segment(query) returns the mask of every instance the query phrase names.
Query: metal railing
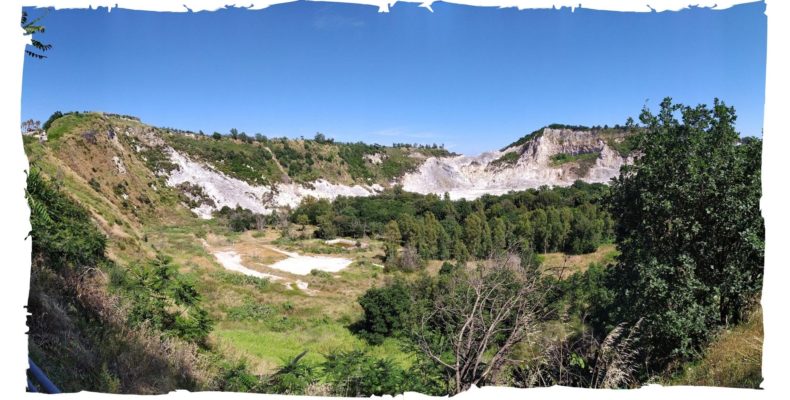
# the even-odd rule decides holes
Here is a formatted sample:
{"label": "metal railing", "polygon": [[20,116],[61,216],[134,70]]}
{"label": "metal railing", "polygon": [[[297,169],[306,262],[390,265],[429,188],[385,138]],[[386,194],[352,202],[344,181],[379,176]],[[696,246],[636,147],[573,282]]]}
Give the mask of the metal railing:
{"label": "metal railing", "polygon": [[33,382],[29,377],[27,380],[27,390],[30,392],[40,392],[54,394],[62,393],[61,392],[58,387],[54,385],[40,368],[28,357],[29,364],[29,368],[28,370],[33,379]]}

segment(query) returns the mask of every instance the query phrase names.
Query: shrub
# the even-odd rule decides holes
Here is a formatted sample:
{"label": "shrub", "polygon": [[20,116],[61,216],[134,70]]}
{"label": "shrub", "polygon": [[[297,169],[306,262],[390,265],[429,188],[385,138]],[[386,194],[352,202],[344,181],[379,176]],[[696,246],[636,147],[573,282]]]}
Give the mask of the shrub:
{"label": "shrub", "polygon": [[358,397],[381,396],[387,394],[393,395],[402,392],[407,378],[406,372],[391,360],[374,358],[362,351],[355,350],[346,352],[336,352],[328,354],[325,362],[321,365],[327,382],[329,382],[335,395],[346,397]]}
{"label": "shrub", "polygon": [[363,310],[363,319],[351,327],[370,343],[379,344],[387,337],[397,334],[405,327],[404,322],[409,312],[411,304],[409,289],[404,282],[398,280],[384,287],[370,289],[361,296],[358,301]]}

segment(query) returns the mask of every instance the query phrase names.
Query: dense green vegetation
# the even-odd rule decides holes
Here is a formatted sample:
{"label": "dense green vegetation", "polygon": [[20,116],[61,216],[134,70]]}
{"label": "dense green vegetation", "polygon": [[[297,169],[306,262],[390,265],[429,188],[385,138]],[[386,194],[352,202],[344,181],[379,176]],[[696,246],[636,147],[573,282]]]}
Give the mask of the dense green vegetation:
{"label": "dense green vegetation", "polygon": [[504,147],[499,151],[504,151],[509,148],[523,145],[524,144],[541,136],[545,128],[541,128],[534,131],[524,136]]}
{"label": "dense green vegetation", "polygon": [[572,163],[574,164],[573,171],[579,176],[585,176],[595,163],[600,156],[600,152],[591,152],[589,153],[581,153],[577,154],[559,153],[552,156],[551,161],[553,166],[559,166],[565,164]]}
{"label": "dense green vegetation", "polygon": [[165,136],[169,144],[175,149],[186,153],[200,160],[207,161],[218,170],[226,174],[254,184],[266,184],[280,181],[282,174],[273,158],[270,150],[258,144],[245,144],[229,140],[211,140],[194,138],[179,134]]}
{"label": "dense green vegetation", "polygon": [[208,138],[204,135],[177,131],[168,128],[165,138],[173,148],[212,165],[224,173],[247,182],[260,185],[291,181],[306,183],[321,179],[342,183],[384,184],[417,168],[424,157],[451,155],[445,148],[436,145],[396,144],[389,146],[374,144],[337,142],[319,133],[312,139],[269,138],[260,134],[253,136],[232,129],[230,134],[226,136],[216,132]]}
{"label": "dense green vegetation", "polygon": [[[106,238],[93,224],[86,210],[64,195],[57,186],[43,178],[35,168],[28,175],[27,196],[31,211],[33,249],[30,299],[28,304],[31,356],[41,365],[45,365],[50,376],[66,391],[84,390],[159,393],[178,387],[196,388],[201,384],[191,364],[196,351],[189,343],[203,343],[211,326],[193,284],[177,273],[167,258],[160,258],[148,265],[126,272],[105,256]],[[100,282],[110,274],[115,293],[107,292]],[[172,349],[170,355],[163,350],[168,347]],[[153,353],[143,352],[146,347]]]}
{"label": "dense green vegetation", "polygon": [[[292,221],[301,220],[318,226],[317,236],[330,239],[336,236],[363,237],[367,235],[382,237],[389,249],[386,261],[392,266],[411,269],[419,266],[419,260],[404,263],[403,257],[414,254],[421,259],[453,259],[486,258],[492,253],[527,248],[542,252],[563,251],[574,254],[591,252],[612,237],[612,218],[601,206],[608,188],[601,184],[589,184],[579,181],[570,187],[550,189],[546,187],[496,196],[484,196],[474,201],[452,201],[447,197],[409,193],[397,188],[372,197],[340,198],[331,203],[325,200],[306,199],[291,215]],[[401,247],[405,248],[399,258],[396,250]]]}
{"label": "dense green vegetation", "polygon": [[643,155],[616,180],[612,189],[611,209],[618,217],[615,230],[621,254],[612,278],[615,297],[611,310],[614,321],[645,321],[639,343],[644,348],[643,359],[649,371],[661,370],[674,360],[694,357],[720,328],[739,323],[757,300],[762,288],[764,240],[764,225],[759,206],[760,190],[761,141],[753,138],[740,139],[733,126],[735,110],[716,100],[712,109],[705,106],[691,107],[675,104],[666,98],[656,116],[645,109],[640,117],[646,129],[637,140]]}

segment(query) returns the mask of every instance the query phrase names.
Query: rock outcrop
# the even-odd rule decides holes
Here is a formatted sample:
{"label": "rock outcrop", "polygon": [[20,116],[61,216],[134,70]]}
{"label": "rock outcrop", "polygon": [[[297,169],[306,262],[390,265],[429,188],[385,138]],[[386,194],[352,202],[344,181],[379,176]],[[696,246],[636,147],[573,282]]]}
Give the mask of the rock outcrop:
{"label": "rock outcrop", "polygon": [[451,198],[473,199],[485,194],[498,194],[546,185],[555,186],[567,186],[580,179],[589,182],[605,183],[619,174],[620,167],[632,161],[631,155],[622,155],[609,144],[622,142],[628,136],[624,133],[601,133],[590,131],[545,128],[531,139],[522,144],[512,146],[500,151],[487,152],[477,156],[463,156],[427,159],[416,172],[405,175],[401,180],[404,190],[425,194],[432,193],[438,194],[449,193]]}

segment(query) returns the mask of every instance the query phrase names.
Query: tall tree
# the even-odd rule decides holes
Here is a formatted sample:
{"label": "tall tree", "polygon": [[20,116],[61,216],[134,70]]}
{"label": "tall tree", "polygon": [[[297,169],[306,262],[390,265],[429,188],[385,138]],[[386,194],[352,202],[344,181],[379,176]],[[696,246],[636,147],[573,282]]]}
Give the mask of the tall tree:
{"label": "tall tree", "polygon": [[644,108],[640,118],[645,127],[635,140],[641,155],[631,166],[624,167],[612,186],[611,205],[613,215],[617,216],[616,231],[618,247],[621,252],[611,285],[616,292],[615,312],[621,320],[631,322],[644,318],[642,332],[647,360],[652,368],[661,368],[674,358],[690,356],[702,347],[718,327],[740,321],[749,303],[755,300],[762,287],[764,236],[764,226],[759,207],[761,194],[760,177],[761,141],[753,138],[740,139],[734,128],[735,110],[716,99],[712,108],[702,105],[691,107],[673,103],[667,97],[656,116]]}
{"label": "tall tree", "polygon": [[535,243],[539,251],[548,252],[549,247],[549,243],[551,236],[551,232],[549,228],[547,214],[545,210],[540,208],[530,213],[530,223],[533,233],[533,243]]}
{"label": "tall tree", "polygon": [[501,218],[495,218],[493,223],[492,232],[492,251],[500,252],[506,249],[506,236],[507,232],[504,220]]}
{"label": "tall tree", "polygon": [[398,224],[396,221],[393,220],[386,224],[384,231],[385,251],[385,263],[392,266],[397,262],[397,255],[402,239]]}

